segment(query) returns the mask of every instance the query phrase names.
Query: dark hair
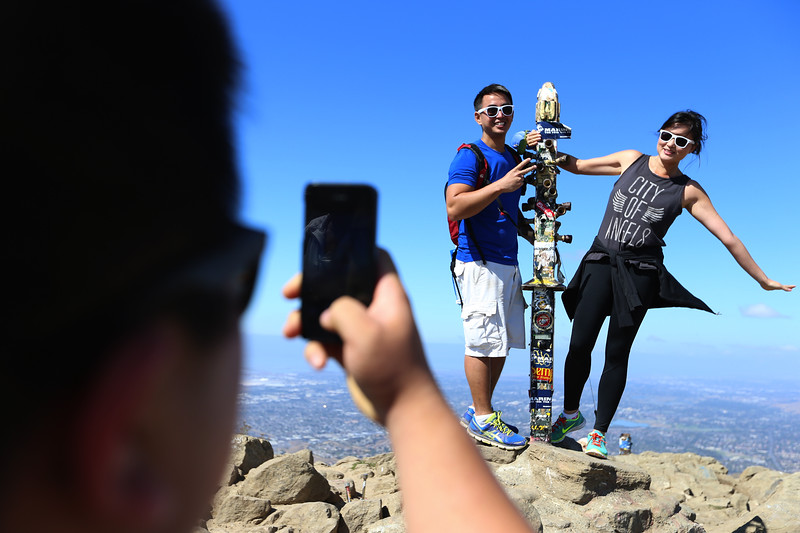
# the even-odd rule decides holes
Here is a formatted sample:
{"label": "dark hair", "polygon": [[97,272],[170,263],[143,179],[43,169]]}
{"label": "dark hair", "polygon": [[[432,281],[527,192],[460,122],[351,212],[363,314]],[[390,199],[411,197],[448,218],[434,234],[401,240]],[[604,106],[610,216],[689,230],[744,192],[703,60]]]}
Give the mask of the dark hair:
{"label": "dark hair", "polygon": [[510,91],[502,85],[498,84],[490,84],[482,89],[475,98],[474,103],[475,112],[482,107],[483,97],[490,94],[499,94],[507,98],[509,104],[513,104],[513,100]]}
{"label": "dark hair", "polygon": [[694,148],[691,153],[699,155],[707,138],[705,131],[707,124],[705,117],[695,111],[689,110],[683,110],[675,113],[669,117],[659,129],[660,130],[667,129],[679,125],[689,126],[691,138],[695,141]]}
{"label": "dark hair", "polygon": [[231,129],[232,98],[238,76],[238,60],[225,21],[212,0],[10,0],[3,4],[0,20],[0,62],[4,70],[0,94],[1,164],[3,168],[8,262],[4,302],[12,317],[6,322],[0,370],[5,382],[0,389],[0,413],[11,431],[48,402],[56,404],[60,394],[72,395],[102,362],[103,348],[119,340],[128,303],[166,272],[173,270],[224,238],[237,217],[238,181]]}

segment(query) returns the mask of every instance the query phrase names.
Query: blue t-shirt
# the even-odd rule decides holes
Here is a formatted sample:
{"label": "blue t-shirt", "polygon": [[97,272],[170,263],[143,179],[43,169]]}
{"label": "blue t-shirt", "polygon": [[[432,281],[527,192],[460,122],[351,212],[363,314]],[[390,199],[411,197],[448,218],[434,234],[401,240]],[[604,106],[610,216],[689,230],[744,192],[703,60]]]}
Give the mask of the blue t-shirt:
{"label": "blue t-shirt", "polygon": [[[494,201],[470,219],[472,232],[484,257],[488,261],[506,265],[517,265],[517,257],[518,249],[516,221],[511,221],[501,213],[497,202]],[[471,150],[466,148],[459,151],[450,166],[448,174],[448,186],[457,183],[476,187],[478,178],[477,158]],[[483,154],[489,167],[489,183],[497,181],[517,165],[514,155],[507,150],[501,153],[489,147],[479,139],[476,143]],[[467,233],[463,219],[459,225],[459,231],[457,259],[465,262],[480,261],[481,256],[477,248]],[[501,194],[500,199],[504,209],[512,216],[516,216],[521,194],[521,188],[513,192]]]}

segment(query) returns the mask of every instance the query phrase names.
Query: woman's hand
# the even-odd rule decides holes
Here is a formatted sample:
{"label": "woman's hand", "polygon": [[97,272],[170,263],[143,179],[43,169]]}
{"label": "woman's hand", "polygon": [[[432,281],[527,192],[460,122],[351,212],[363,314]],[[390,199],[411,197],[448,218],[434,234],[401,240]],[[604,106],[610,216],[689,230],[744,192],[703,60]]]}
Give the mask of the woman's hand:
{"label": "woman's hand", "polygon": [[775,290],[782,290],[787,292],[791,292],[795,287],[797,285],[785,285],[771,279],[766,279],[766,281],[760,282],[761,287],[766,290],[770,291]]}

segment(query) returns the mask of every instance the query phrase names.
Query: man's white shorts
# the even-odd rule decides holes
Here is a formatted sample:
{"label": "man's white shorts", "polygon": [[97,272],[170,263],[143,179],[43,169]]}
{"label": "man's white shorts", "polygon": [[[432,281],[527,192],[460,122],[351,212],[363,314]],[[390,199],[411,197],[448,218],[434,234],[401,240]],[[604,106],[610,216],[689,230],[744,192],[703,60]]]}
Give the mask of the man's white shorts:
{"label": "man's white shorts", "polygon": [[494,263],[468,262],[456,261],[454,272],[460,287],[463,304],[462,312],[465,340],[465,354],[474,357],[506,357],[510,348],[525,348],[524,301],[521,288],[521,275],[517,266]]}

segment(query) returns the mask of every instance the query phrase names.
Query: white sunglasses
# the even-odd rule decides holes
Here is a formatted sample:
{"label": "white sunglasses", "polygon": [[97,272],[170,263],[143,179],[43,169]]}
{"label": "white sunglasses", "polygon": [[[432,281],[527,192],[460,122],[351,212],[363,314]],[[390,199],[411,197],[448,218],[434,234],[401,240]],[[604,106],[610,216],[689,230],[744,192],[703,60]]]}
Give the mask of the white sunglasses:
{"label": "white sunglasses", "polygon": [[689,144],[695,144],[695,141],[683,136],[677,135],[671,132],[664,130],[660,130],[660,140],[666,143],[673,139],[675,140],[675,145],[680,148],[684,148]]}
{"label": "white sunglasses", "polygon": [[485,112],[488,117],[493,118],[497,116],[500,111],[504,116],[509,116],[513,114],[513,104],[507,104],[501,106],[491,105],[475,111],[479,114]]}

